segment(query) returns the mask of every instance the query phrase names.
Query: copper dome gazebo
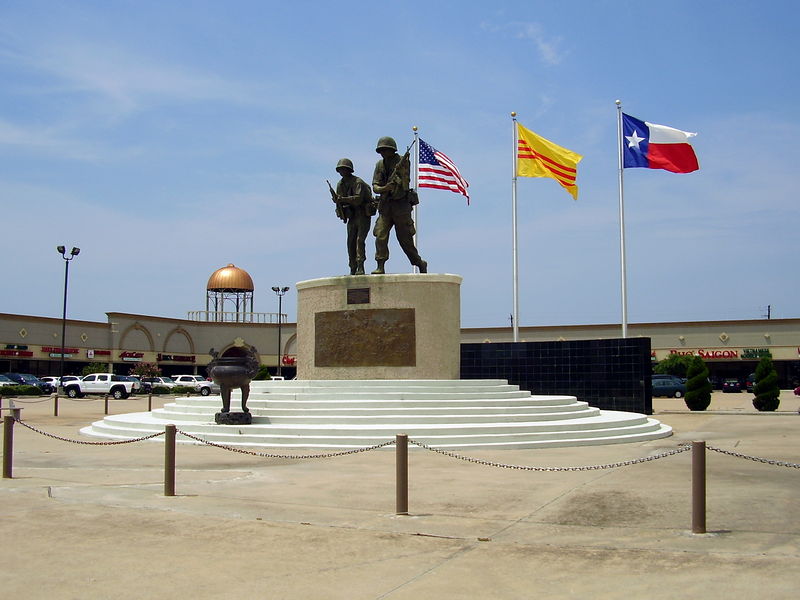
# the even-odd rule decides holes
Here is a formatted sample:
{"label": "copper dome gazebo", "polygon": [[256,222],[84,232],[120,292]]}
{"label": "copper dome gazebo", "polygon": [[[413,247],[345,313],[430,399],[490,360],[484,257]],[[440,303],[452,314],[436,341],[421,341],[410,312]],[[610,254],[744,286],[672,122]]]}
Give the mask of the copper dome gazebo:
{"label": "copper dome gazebo", "polygon": [[[251,276],[244,270],[230,263],[224,267],[218,269],[210,276],[207,284],[206,313],[206,320],[243,322],[247,320],[246,315],[253,315],[253,297],[254,285]],[[232,305],[233,311],[225,310],[225,303]]]}

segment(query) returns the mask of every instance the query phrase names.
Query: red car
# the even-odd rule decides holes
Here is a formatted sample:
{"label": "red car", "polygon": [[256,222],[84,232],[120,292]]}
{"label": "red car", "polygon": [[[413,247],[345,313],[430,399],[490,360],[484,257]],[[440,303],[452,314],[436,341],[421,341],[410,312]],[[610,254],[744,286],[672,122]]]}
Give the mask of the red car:
{"label": "red car", "polygon": [[795,395],[800,396],[800,386],[799,386],[793,390]]}

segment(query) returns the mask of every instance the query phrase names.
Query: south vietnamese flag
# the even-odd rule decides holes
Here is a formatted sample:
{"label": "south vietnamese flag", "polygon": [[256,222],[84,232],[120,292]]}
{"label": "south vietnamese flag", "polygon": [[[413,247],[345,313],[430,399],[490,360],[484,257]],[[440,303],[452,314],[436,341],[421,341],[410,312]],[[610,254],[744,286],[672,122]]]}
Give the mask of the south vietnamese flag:
{"label": "south vietnamese flag", "polygon": [[666,126],[645,122],[623,113],[622,118],[623,137],[622,146],[624,168],[639,167],[655,169],[662,169],[676,173],[689,173],[699,169],[697,158],[688,139],[698,134],[684,131]]}

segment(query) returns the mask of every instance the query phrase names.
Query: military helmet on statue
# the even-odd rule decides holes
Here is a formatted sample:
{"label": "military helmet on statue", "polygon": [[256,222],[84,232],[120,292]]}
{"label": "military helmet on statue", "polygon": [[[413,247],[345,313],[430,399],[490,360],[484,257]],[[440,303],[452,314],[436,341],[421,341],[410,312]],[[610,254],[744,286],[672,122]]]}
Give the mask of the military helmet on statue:
{"label": "military helmet on statue", "polygon": [[381,149],[386,148],[390,149],[397,152],[397,145],[394,139],[388,136],[384,136],[379,139],[376,148],[376,152],[380,152]]}
{"label": "military helmet on statue", "polygon": [[341,158],[336,165],[336,169],[337,173],[341,169],[347,169],[351,172],[355,171],[354,170],[353,164],[351,160],[347,158]]}

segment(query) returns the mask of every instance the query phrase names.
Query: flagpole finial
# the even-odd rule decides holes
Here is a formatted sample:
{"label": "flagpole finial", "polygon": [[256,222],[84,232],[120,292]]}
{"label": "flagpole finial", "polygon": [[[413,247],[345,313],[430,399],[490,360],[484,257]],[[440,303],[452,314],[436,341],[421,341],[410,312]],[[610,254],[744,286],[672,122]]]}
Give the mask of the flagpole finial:
{"label": "flagpole finial", "polygon": [[618,107],[621,106],[621,100],[617,99],[616,101],[615,99],[615,103]]}
{"label": "flagpole finial", "polygon": [[517,116],[517,113],[514,111],[511,112],[511,117],[514,118]]}
{"label": "flagpole finial", "polygon": [[417,126],[412,126],[412,129],[415,133],[418,129]]}

